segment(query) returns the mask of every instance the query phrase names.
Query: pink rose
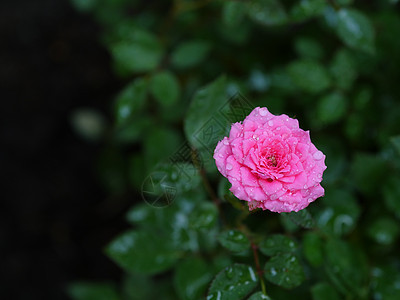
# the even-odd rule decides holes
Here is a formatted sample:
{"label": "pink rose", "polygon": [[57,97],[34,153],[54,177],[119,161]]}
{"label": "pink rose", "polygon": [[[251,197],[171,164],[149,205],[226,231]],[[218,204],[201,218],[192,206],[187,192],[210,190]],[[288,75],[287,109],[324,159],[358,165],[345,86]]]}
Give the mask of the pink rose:
{"label": "pink rose", "polygon": [[247,201],[250,209],[260,208],[280,213],[285,212],[298,211],[308,206],[311,202],[324,195],[324,190],[320,184],[325,167],[325,155],[314,146],[310,139],[309,131],[305,131],[299,128],[298,121],[285,115],[276,116],[270,113],[267,108],[256,107],[242,123],[233,123],[229,135],[219,142],[214,152],[214,157],[217,167],[221,174],[227,178],[232,185],[230,191],[239,199]]}

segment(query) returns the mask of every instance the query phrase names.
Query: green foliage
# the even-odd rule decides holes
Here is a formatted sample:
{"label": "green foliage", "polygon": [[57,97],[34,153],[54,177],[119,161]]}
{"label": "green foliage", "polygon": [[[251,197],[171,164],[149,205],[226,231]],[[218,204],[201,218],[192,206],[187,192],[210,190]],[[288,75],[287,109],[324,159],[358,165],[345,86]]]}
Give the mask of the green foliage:
{"label": "green foliage", "polygon": [[[307,0],[223,0],[136,1],[132,0],[70,0],[77,10],[91,16],[99,23],[101,41],[108,52],[116,74],[121,77],[120,90],[110,101],[111,115],[106,122],[89,113],[77,114],[71,121],[78,134],[103,146],[98,158],[96,174],[110,196],[112,209],[119,211],[132,201],[125,217],[129,227],[104,248],[105,254],[124,270],[120,285],[80,282],[71,285],[67,292],[75,300],[221,299],[328,299],[398,299],[400,276],[399,260],[400,182],[400,70],[400,16],[395,9],[397,1]],[[217,142],[229,133],[231,123],[243,120],[253,108],[266,106],[273,114],[286,114],[299,120],[301,128],[310,131],[312,141],[326,156],[327,169],[322,177],[325,196],[298,212],[277,214],[262,210],[249,212],[246,202],[238,200],[229,190],[232,184],[218,173],[213,156]]]}
{"label": "green foliage", "polygon": [[77,282],[70,285],[68,292],[71,298],[75,300],[119,300],[121,299],[116,290],[111,284],[107,283],[97,283],[81,282]]}
{"label": "green foliage", "polygon": [[278,234],[267,237],[266,239],[265,239],[259,244],[260,250],[262,253],[268,256],[272,256],[277,255],[283,253],[288,253],[293,252],[296,248],[296,243],[291,239],[290,238],[283,235],[276,235]]}
{"label": "green foliage", "polygon": [[209,300],[217,299],[226,300],[230,299],[235,300],[243,299],[245,297],[254,289],[257,284],[257,278],[254,269],[250,266],[242,264],[235,264],[226,268],[219,273],[212,282],[209,290],[207,298]]}
{"label": "green foliage", "polygon": [[287,253],[274,256],[265,264],[264,269],[265,273],[264,274],[265,278],[269,281],[284,288],[290,289],[299,286],[305,279],[304,271],[300,263],[298,258],[292,254]]}
{"label": "green foliage", "polygon": [[248,250],[250,247],[250,242],[247,237],[243,233],[238,230],[229,230],[222,232],[218,239],[221,244],[221,245],[230,250],[233,252],[240,252]]}

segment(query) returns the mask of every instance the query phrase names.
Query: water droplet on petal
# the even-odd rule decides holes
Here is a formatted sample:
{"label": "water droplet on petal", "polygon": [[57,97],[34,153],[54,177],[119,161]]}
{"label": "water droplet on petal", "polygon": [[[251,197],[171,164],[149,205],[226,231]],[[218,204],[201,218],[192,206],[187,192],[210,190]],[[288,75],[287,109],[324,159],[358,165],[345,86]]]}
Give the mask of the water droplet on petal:
{"label": "water droplet on petal", "polygon": [[268,123],[269,126],[273,126],[273,121],[271,120],[269,120]]}
{"label": "water droplet on petal", "polygon": [[316,160],[319,160],[323,158],[323,153],[320,151],[318,151],[313,154],[313,158]]}
{"label": "water droplet on petal", "polygon": [[306,184],[302,187],[305,189],[309,188],[308,187]]}
{"label": "water droplet on petal", "polygon": [[232,170],[233,166],[231,165],[233,164],[227,163],[226,168],[228,170]]}
{"label": "water droplet on petal", "polygon": [[308,198],[308,202],[310,203],[314,201],[313,200],[312,198]]}
{"label": "water droplet on petal", "polygon": [[225,145],[229,145],[229,141],[225,139],[223,143]]}
{"label": "water droplet on petal", "polygon": [[279,130],[282,128],[278,127],[275,129],[279,131]]}
{"label": "water droplet on petal", "polygon": [[262,107],[259,111],[260,116],[266,116],[268,113],[267,109],[263,108]]}

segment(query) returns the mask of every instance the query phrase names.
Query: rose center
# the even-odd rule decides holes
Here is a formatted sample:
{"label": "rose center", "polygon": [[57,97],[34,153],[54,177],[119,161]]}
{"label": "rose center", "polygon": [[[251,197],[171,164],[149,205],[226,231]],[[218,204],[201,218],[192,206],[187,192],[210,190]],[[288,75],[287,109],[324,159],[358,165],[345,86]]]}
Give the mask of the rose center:
{"label": "rose center", "polygon": [[273,167],[276,167],[277,165],[277,161],[275,157],[275,155],[271,155],[268,157],[266,158],[270,161],[270,165],[271,163]]}

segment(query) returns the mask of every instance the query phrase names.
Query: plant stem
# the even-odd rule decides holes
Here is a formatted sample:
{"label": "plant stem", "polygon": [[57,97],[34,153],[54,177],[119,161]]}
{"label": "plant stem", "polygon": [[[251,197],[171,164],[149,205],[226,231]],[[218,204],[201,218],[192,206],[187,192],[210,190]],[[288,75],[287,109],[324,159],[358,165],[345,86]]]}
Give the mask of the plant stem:
{"label": "plant stem", "polygon": [[253,251],[254,259],[257,272],[258,276],[259,276],[262,292],[264,295],[268,295],[266,293],[266,289],[264,280],[263,275],[263,271],[260,266],[258,254],[258,247],[255,243],[251,242],[251,247]]}

